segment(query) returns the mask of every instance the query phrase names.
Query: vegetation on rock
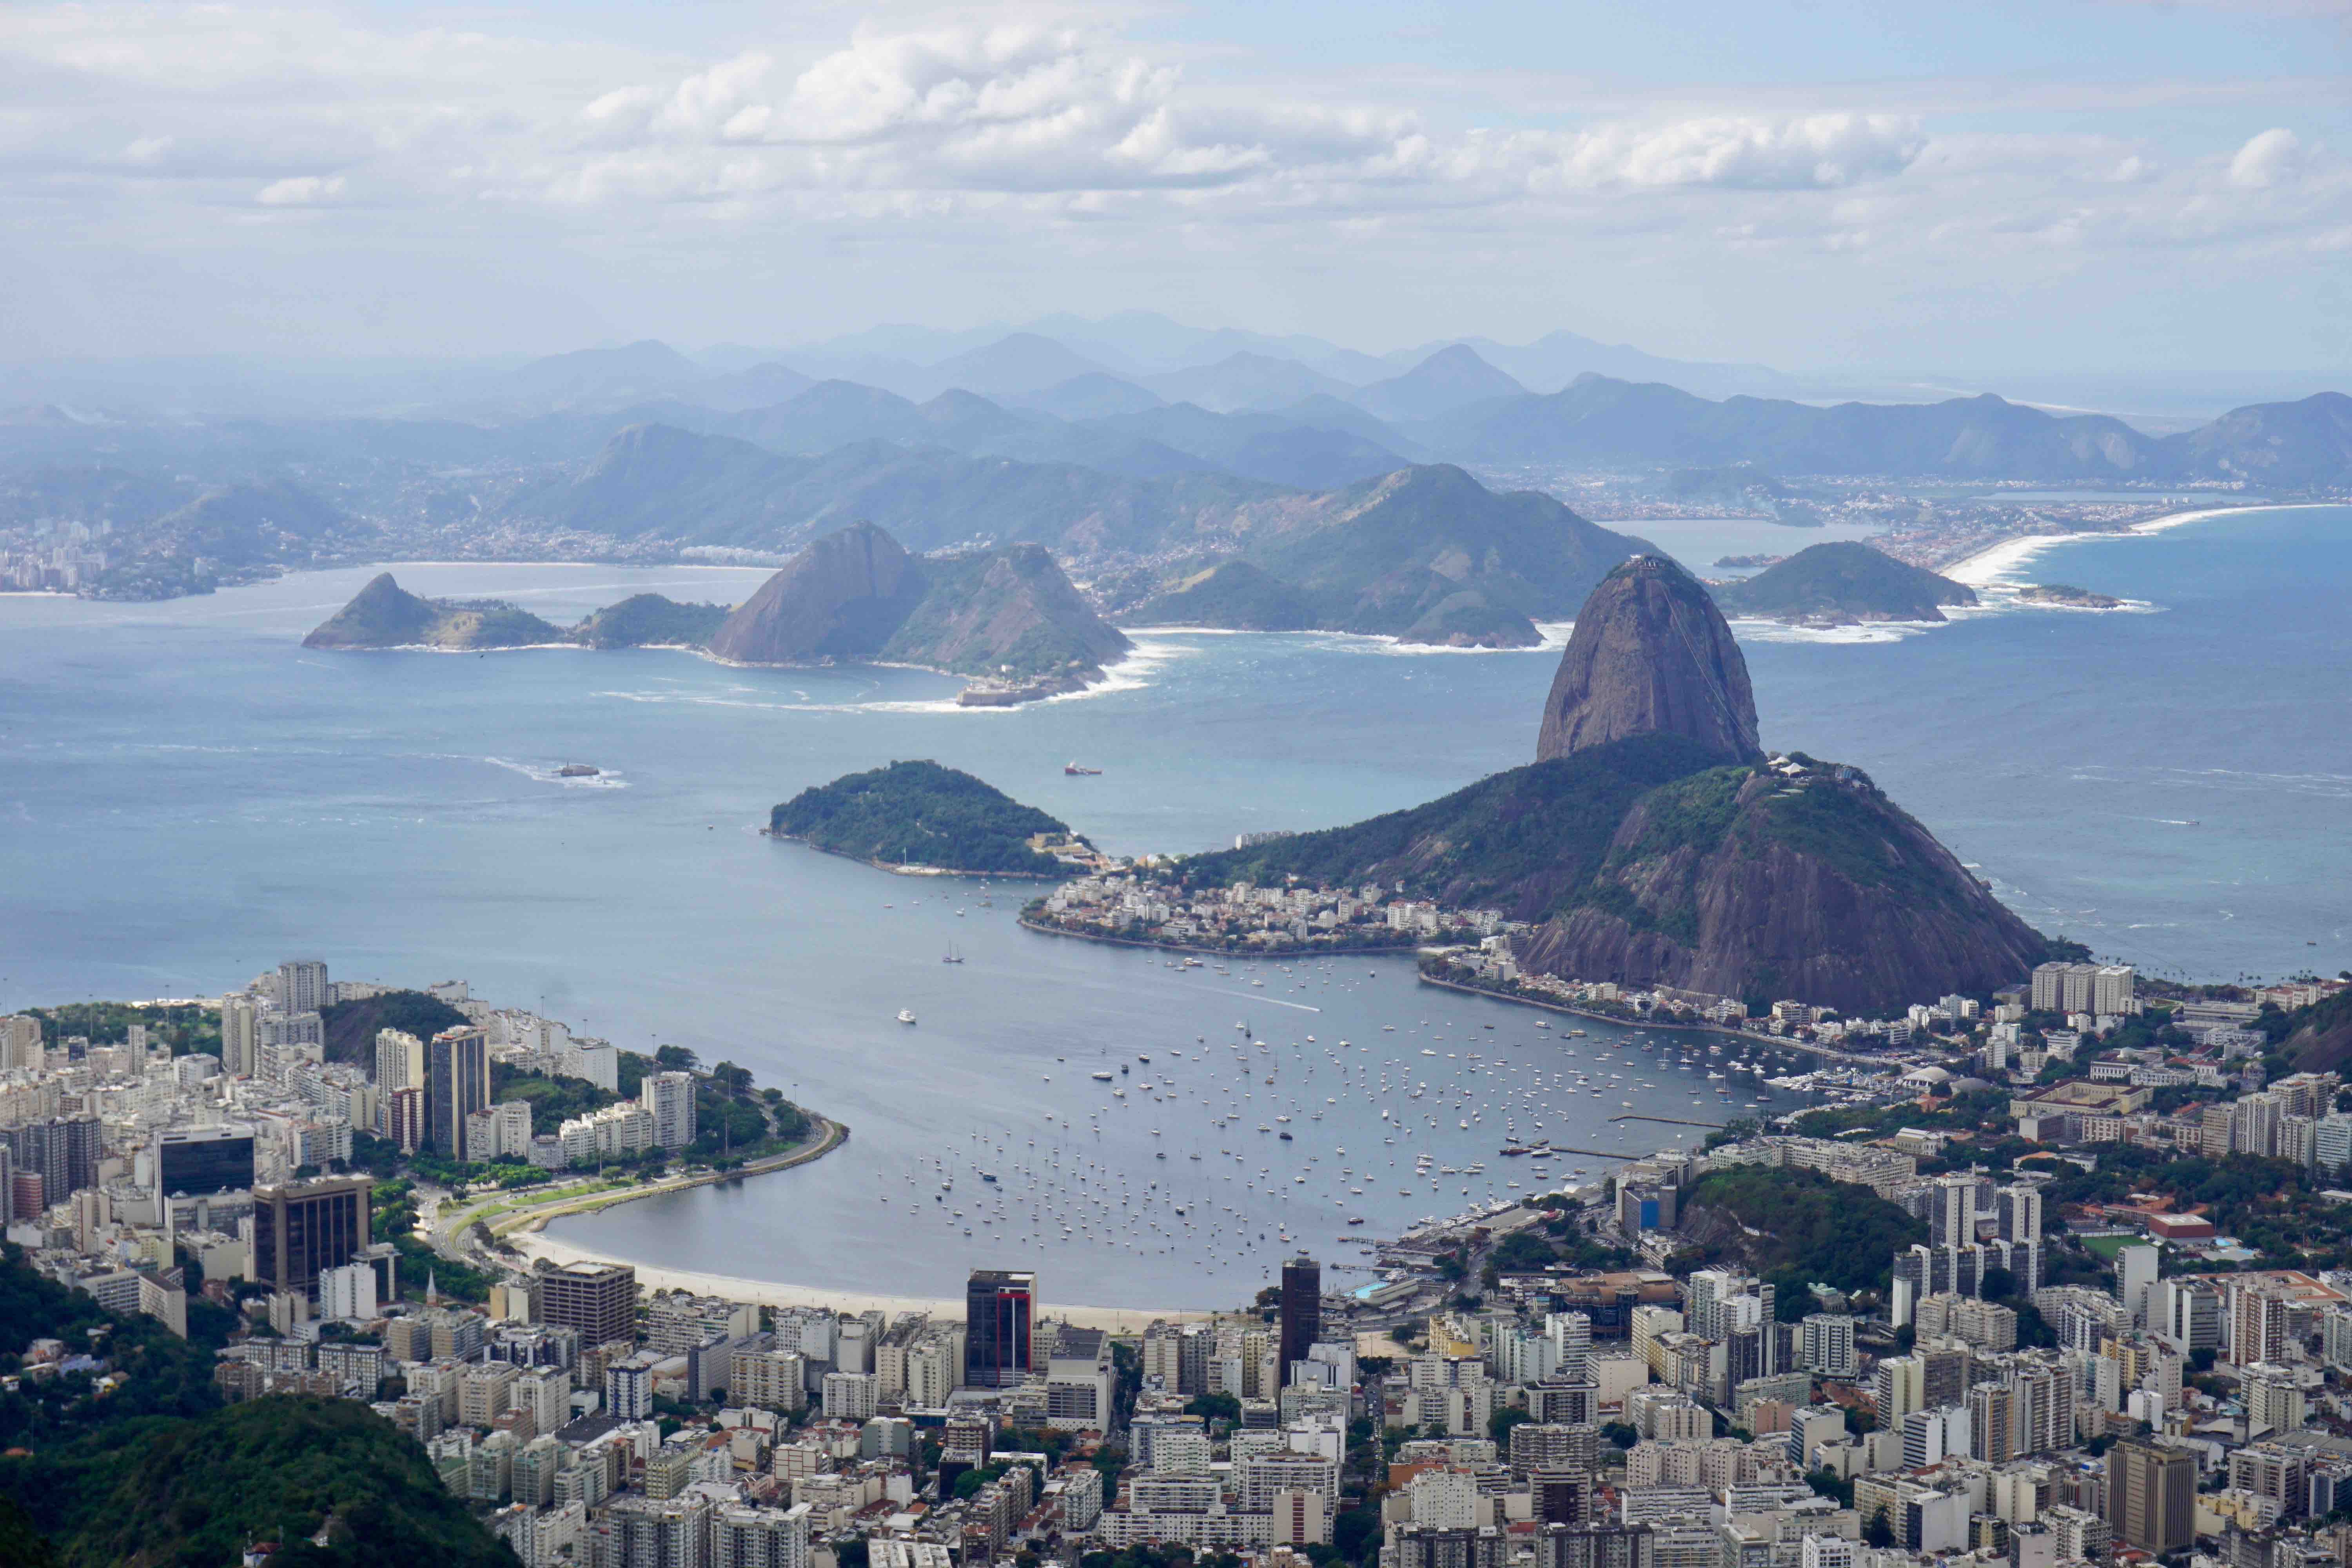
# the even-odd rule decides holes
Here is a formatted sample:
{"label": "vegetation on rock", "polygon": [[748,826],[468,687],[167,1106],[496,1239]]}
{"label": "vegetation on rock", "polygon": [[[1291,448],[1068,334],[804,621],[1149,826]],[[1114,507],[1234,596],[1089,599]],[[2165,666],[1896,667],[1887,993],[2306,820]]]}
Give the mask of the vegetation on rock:
{"label": "vegetation on rock", "polygon": [[771,831],[834,853],[887,865],[919,865],[966,871],[1057,876],[1070,874],[1064,864],[1029,847],[1033,835],[1068,836],[1066,825],[1039,810],[1022,805],[972,775],[927,761],[898,762],[805,790],[772,811]]}

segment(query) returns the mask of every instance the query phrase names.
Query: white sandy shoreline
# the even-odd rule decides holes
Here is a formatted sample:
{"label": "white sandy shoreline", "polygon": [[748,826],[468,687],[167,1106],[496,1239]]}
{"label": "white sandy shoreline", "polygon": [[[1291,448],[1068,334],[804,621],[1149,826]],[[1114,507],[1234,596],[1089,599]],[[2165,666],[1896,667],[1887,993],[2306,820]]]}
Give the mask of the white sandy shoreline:
{"label": "white sandy shoreline", "polygon": [[2006,584],[2007,577],[2049,547],[2070,542],[2159,533],[2189,523],[2236,514],[2322,509],[2345,503],[2328,502],[2286,503],[2202,508],[2149,519],[2121,531],[2027,535],[2001,541],[1940,569],[1940,574],[1975,589]]}
{"label": "white sandy shoreline", "polygon": [[[798,1285],[646,1265],[561,1241],[534,1229],[511,1234],[504,1239],[528,1256],[561,1265],[578,1260],[630,1263],[641,1285],[654,1290],[681,1289],[771,1307],[821,1307],[855,1314],[875,1310],[893,1314],[918,1310],[945,1317],[961,1317],[966,1308],[962,1300],[889,1295]],[[1199,1309],[1125,1309],[1065,1304],[1049,1300],[1039,1305],[1038,1314],[1079,1326],[1128,1333],[1139,1332],[1155,1320],[1172,1322],[1207,1321],[1215,1314]]]}

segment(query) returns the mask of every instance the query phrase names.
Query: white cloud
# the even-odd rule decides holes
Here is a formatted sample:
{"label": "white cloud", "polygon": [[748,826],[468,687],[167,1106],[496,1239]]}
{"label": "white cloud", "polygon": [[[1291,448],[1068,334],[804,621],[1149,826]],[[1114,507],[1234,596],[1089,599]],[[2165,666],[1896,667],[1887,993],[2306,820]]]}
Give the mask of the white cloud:
{"label": "white cloud", "polygon": [[260,205],[271,206],[311,206],[331,202],[341,195],[345,187],[345,178],[339,176],[293,176],[272,182],[256,193],[254,200]]}
{"label": "white cloud", "polygon": [[2252,189],[2266,189],[2294,177],[2300,170],[2304,154],[2303,142],[2292,132],[2283,128],[2273,128],[2250,138],[2238,151],[2230,163],[2229,177],[2231,184]]}

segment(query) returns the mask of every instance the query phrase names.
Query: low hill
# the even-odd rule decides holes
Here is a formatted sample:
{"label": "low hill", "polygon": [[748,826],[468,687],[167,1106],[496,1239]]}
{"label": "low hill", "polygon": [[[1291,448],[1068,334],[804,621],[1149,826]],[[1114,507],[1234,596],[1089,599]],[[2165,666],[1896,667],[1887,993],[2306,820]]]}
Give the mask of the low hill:
{"label": "low hill", "polygon": [[1976,605],[1979,596],[1964,584],[1899,561],[1864,542],[1830,542],[1811,546],[1747,580],[1714,589],[1714,598],[1727,615],[1814,624],[1849,624],[1888,621],[1940,623],[1946,619],[1941,605]]}
{"label": "low hill", "polygon": [[883,529],[864,522],[814,541],[781,569],[713,634],[709,647],[717,657],[746,664],[792,664],[841,659],[905,663],[995,680],[1051,680],[1070,690],[1102,678],[1102,667],[1128,651],[1128,640],[1088,608],[1048,552],[1035,544],[923,558],[911,554]]}
{"label": "low hill", "polygon": [[704,647],[730,613],[730,606],[705,603],[680,603],[656,594],[640,594],[593,613],[572,629],[572,638],[588,647]]}
{"label": "low hill", "polygon": [[808,789],[772,810],[770,831],[836,854],[886,865],[919,865],[963,871],[1053,876],[1069,875],[1069,868],[1029,847],[1033,836],[1068,838],[1067,826],[1039,810],[1019,804],[973,775],[926,760],[893,763]]}
{"label": "low hill", "polygon": [[2352,1061],[2352,991],[2345,991],[2290,1015],[2291,1033],[2287,1036],[2284,1048],[2289,1053],[2295,1071],[2337,1071]]}
{"label": "low hill", "polygon": [[371,580],[353,599],[304,638],[304,647],[361,649],[423,647],[448,650],[513,648],[569,641],[569,633],[513,605],[499,602],[427,599],[407,594],[387,572]]}
{"label": "low hill", "polygon": [[362,999],[330,1004],[321,1012],[324,1058],[330,1062],[344,1062],[373,1069],[375,1038],[380,1030],[395,1029],[425,1041],[445,1029],[464,1026],[467,1021],[461,1012],[425,992],[397,990]]}
{"label": "low hill", "polygon": [[272,1568],[353,1568],[431,1563],[439,1568],[513,1568],[516,1559],[440,1481],[419,1444],[358,1401],[280,1395],[239,1403],[200,1421],[178,1423],[153,1435],[126,1457],[113,1481],[69,1539],[68,1568],[233,1563],[255,1541],[279,1541]]}
{"label": "low hill", "polygon": [[2192,476],[2244,479],[2257,485],[2284,489],[2343,488],[2352,485],[2352,397],[2330,391],[2291,403],[2256,405],[2235,409],[2202,427],[2167,439],[2168,452],[2179,469]]}
{"label": "low hill", "polygon": [[956,673],[1017,680],[1057,675],[1079,680],[1099,679],[1105,664],[1116,662],[1130,648],[1127,637],[1095,615],[1044,547],[1023,544],[964,554],[926,557],[921,565],[927,591],[877,653],[882,661],[919,664]]}
{"label": "low hill", "polygon": [[1709,1173],[1683,1193],[1679,1228],[1709,1265],[1736,1261],[1776,1286],[1781,1310],[1808,1300],[1806,1287],[1818,1282],[1849,1292],[1888,1289],[1894,1252],[1927,1238],[1927,1227],[1905,1210],[1862,1186],[1833,1182],[1813,1172],[1747,1166]]}
{"label": "low hill", "polygon": [[1566,620],[1606,574],[1642,546],[1639,541],[1595,526],[1545,494],[1490,491],[1457,467],[1433,465],[1407,468],[1303,502],[1264,520],[1247,539],[1243,558],[1301,594],[1319,627],[1458,646],[1532,647],[1540,641],[1534,620]]}
{"label": "low hill", "polygon": [[1175,588],[1149,600],[1123,618],[1136,626],[1181,626],[1237,630],[1289,631],[1314,627],[1314,609],[1299,591],[1244,561],[1231,561],[1182,580]]}
{"label": "low hill", "polygon": [[70,1290],[32,1270],[16,1247],[0,1247],[0,1363],[12,1371],[34,1338],[55,1338],[92,1353],[122,1381],[104,1395],[79,1371],[41,1384],[39,1396],[0,1395],[0,1563],[37,1564],[43,1558],[16,1553],[26,1533],[10,1503],[46,1538],[58,1568],[164,1568],[234,1563],[256,1541],[283,1543],[272,1563],[289,1568],[357,1568],[429,1563],[467,1568],[513,1568],[515,1558],[439,1482],[420,1446],[358,1401],[272,1396],[225,1407],[212,1378],[214,1351],[233,1326],[230,1314],[200,1298],[190,1300],[187,1341],[149,1317],[114,1318],[86,1293]]}

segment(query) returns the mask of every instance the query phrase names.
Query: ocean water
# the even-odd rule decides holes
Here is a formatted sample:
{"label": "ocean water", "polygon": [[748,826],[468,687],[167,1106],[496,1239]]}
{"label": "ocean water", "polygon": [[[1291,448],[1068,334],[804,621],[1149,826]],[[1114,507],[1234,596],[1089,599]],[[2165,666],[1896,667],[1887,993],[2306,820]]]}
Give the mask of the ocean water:
{"label": "ocean water", "polygon": [[[1204,848],[1252,829],[1323,826],[1416,803],[1528,757],[1557,651],[1413,654],[1353,637],[1153,634],[1111,689],[1012,710],[956,710],[953,680],[907,670],[738,670],[669,651],[324,655],[298,646],[369,574],[350,570],[152,606],[0,597],[0,1005],[219,992],[293,954],[323,956],[337,974],[416,984],[454,976],[637,1049],[671,1042],[740,1064],[853,1127],[849,1146],[807,1170],[569,1221],[561,1234],[643,1261],[860,1290],[940,1293],[975,1263],[1038,1267],[1049,1298],[1106,1305],[1203,1306],[1255,1288],[1295,1237],[1339,1258],[1349,1216],[1377,1235],[1529,1179],[1499,1155],[1506,1113],[1574,1148],[1635,1152],[1697,1131],[1616,1116],[1720,1120],[1718,1084],[1601,1026],[1568,1043],[1527,1011],[1417,986],[1406,960],[1180,973],[1157,955],[1038,936],[1013,924],[1022,890],[898,878],[757,836],[769,805],[804,786],[894,758],[929,756],[971,771],[1120,851]],[[2061,545],[2023,570],[2136,600],[2114,615],[1995,606],[1934,631],[1869,640],[1742,627],[1769,742],[1860,763],[2038,924],[2156,969],[2217,977],[2352,964],[2347,595],[2352,589],[2352,510],[2255,513],[2143,538]],[[415,591],[518,597],[558,621],[642,589],[728,601],[749,594],[759,571],[402,565]],[[1421,1150],[1475,1177],[1387,1181]],[[1733,1073],[1734,1104],[1787,1101]],[[1086,1076],[1124,1061],[1124,1100]],[[554,776],[575,759],[607,770],[593,782]]]}

